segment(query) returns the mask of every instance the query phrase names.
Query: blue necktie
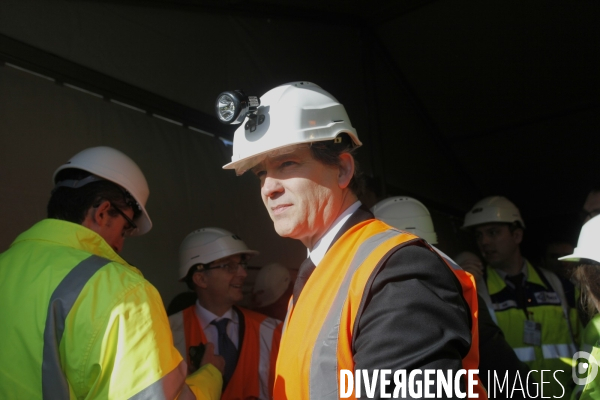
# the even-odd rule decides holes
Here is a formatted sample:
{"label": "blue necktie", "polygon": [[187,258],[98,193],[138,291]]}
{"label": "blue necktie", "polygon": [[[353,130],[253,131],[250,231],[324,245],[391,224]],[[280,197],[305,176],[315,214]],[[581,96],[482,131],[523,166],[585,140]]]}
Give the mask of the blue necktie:
{"label": "blue necktie", "polygon": [[217,327],[218,335],[218,339],[219,355],[224,356],[225,361],[224,377],[223,375],[224,386],[226,386],[232,376],[237,364],[238,358],[238,352],[234,344],[227,334],[227,326],[230,321],[227,317],[220,320],[214,320],[210,323]]}

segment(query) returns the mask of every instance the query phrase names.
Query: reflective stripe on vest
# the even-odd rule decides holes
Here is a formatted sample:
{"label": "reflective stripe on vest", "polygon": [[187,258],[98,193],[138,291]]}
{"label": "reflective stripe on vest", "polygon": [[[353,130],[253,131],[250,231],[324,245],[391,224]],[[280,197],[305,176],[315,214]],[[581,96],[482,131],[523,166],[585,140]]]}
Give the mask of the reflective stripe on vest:
{"label": "reflective stripe on vest", "polygon": [[[420,239],[414,235],[396,230],[378,220],[369,220],[353,226],[333,245],[306,284],[304,290],[310,291],[310,296],[301,296],[288,312],[281,353],[286,362],[278,362],[275,389],[275,398],[322,399],[339,399],[338,384],[339,371],[343,369],[354,370],[353,345],[355,324],[364,296],[369,295],[366,287],[374,272],[381,265],[400,247]],[[456,270],[446,263],[462,286],[464,298],[471,308],[472,330],[472,341],[470,350],[463,360],[463,369],[476,369],[478,364],[477,294],[472,276],[461,270]],[[482,386],[475,389],[481,398],[487,398]],[[293,355],[294,360],[287,360]],[[426,243],[421,242],[432,251]]]}
{"label": "reflective stripe on vest", "polygon": [[525,362],[530,362],[535,360],[535,348],[533,347],[520,347],[518,348],[513,348],[514,351],[520,361]]}
{"label": "reflective stripe on vest", "polygon": [[[272,394],[274,370],[276,361],[277,349],[273,349],[274,346],[279,346],[280,336],[280,332],[277,327],[282,324],[271,318],[266,318],[260,325],[260,331],[259,374],[260,377],[269,377],[269,379],[259,379],[260,399],[266,399],[271,398]],[[276,339],[275,332],[279,332]]]}
{"label": "reflective stripe on vest", "polygon": [[95,255],[93,255],[82,261],[69,272],[55,289],[51,296],[48,308],[44,333],[44,340],[42,370],[42,391],[44,399],[70,398],[69,384],[61,366],[59,346],[64,332],[66,318],[82,290],[90,278],[100,269],[112,261]]}
{"label": "reflective stripe on vest", "polygon": [[[575,345],[569,343],[567,344],[546,344],[541,346],[544,359],[551,359],[566,358],[571,359],[573,355],[577,350]],[[534,347],[522,347],[516,348],[514,350],[520,360],[524,362],[530,362],[536,359]]]}
{"label": "reflective stripe on vest", "polygon": [[337,354],[339,330],[341,315],[351,281],[356,271],[375,248],[385,241],[398,235],[398,231],[385,231],[371,237],[362,243],[355,255],[350,266],[347,270],[342,283],[338,290],[318,337],[313,352],[310,369],[310,399],[338,399],[338,380]]}
{"label": "reflective stripe on vest", "polygon": [[571,359],[577,351],[576,346],[570,342],[566,344],[548,344],[542,345],[542,349],[543,355],[545,359],[564,358]]}

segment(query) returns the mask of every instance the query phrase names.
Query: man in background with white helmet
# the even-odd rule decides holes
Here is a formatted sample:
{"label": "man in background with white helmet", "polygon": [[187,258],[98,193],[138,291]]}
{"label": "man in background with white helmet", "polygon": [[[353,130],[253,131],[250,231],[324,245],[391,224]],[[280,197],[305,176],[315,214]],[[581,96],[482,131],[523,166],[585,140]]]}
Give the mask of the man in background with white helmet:
{"label": "man in background with white helmet", "polygon": [[[598,378],[600,355],[600,216],[594,216],[585,222],[580,233],[577,245],[572,254],[559,258],[562,261],[577,263],[573,275],[576,282],[580,285],[583,295],[583,306],[590,319],[584,330],[581,339],[580,350],[584,353],[577,356],[578,365],[574,367],[574,378],[577,378],[577,386],[571,398],[584,400],[597,399],[600,392],[600,382]],[[585,353],[590,353],[587,357]]]}
{"label": "man in background with white helmet", "polygon": [[271,263],[261,268],[256,276],[252,292],[252,308],[258,312],[280,320],[285,319],[288,304],[293,292],[293,282],[291,271],[282,265],[277,263]]}
{"label": "man in background with white helmet", "polygon": [[215,351],[225,358],[224,385],[222,399],[271,399],[273,379],[282,326],[281,322],[250,310],[235,306],[243,297],[242,287],[247,276],[246,270],[248,259],[259,252],[249,249],[239,237],[224,229],[210,227],[196,230],[188,235],[181,244],[179,254],[180,262],[179,279],[197,294],[197,303],[169,317],[175,345],[182,356],[192,365],[192,358],[195,352],[207,342],[215,343]]}
{"label": "man in background with white helmet", "polygon": [[[488,311],[484,298],[478,297],[479,320],[478,318],[480,360],[479,367],[479,375],[489,394],[497,398],[506,395],[512,399],[533,398],[537,397],[536,383],[532,378],[526,382],[528,392],[522,393],[521,391],[511,392],[512,387],[507,387],[499,393],[498,388],[492,386],[495,373],[502,380],[506,376],[509,382],[515,382],[518,377],[526,378],[529,371],[527,365],[520,361],[510,346],[506,341],[501,330],[496,324],[491,315],[493,309]],[[427,240],[428,244],[436,245],[438,241],[430,213],[423,203],[411,197],[397,196],[382,200],[376,204],[371,209],[375,217],[400,230],[408,231]],[[446,258],[454,268],[461,268],[437,248],[433,247],[442,257]]]}
{"label": "man in background with white helmet", "polygon": [[[477,203],[466,215],[463,227],[473,231],[479,250],[487,263],[486,267],[466,263],[461,266],[475,275],[481,276],[487,287],[495,312],[496,320],[507,340],[519,358],[529,366],[543,390],[543,396],[568,397],[574,385],[571,376],[571,359],[577,348],[575,340],[578,336],[578,322],[577,311],[569,308],[561,282],[555,274],[542,268],[535,267],[522,256],[519,245],[523,239],[525,225],[517,207],[505,197],[494,196],[485,198]],[[542,376],[542,370],[551,371]]]}
{"label": "man in background with white helmet", "polygon": [[87,398],[93,399],[158,398],[165,399],[186,398],[216,399],[220,396],[221,374],[215,365],[222,368],[223,360],[209,352],[200,371],[186,379],[187,366],[172,344],[172,337],[160,295],[138,270],[117,254],[122,250],[125,237],[142,235],[150,230],[152,225],[145,208],[149,192],[145,177],[137,165],[126,155],[110,147],[94,147],[81,151],[55,171],[53,182],[55,186],[48,204],[48,217],[20,235],[6,252],[0,254],[0,317],[3,324],[0,335],[0,399],[42,398],[47,399]]}
{"label": "man in background with white helmet", "polygon": [[[223,167],[241,174],[249,170],[259,178],[262,198],[279,235],[299,240],[307,247],[309,256],[299,269],[282,339],[275,380],[274,395],[276,399],[340,399],[340,370],[367,370],[370,377],[376,369],[404,370],[437,369],[455,371],[477,369],[478,358],[477,339],[476,292],[468,276],[456,272],[421,239],[406,233],[402,234],[378,220],[357,200],[360,189],[353,152],[361,144],[344,108],[333,96],[318,86],[308,82],[295,82],[274,88],[258,99],[250,99],[251,108],[239,119],[237,108],[237,92],[226,92],[218,98],[217,110],[221,120],[242,122],[234,137],[232,162]],[[381,386],[377,380],[372,388],[378,396],[383,389],[391,395],[395,384]],[[469,389],[486,398],[483,386],[476,384]],[[423,384],[418,378],[413,390]]]}

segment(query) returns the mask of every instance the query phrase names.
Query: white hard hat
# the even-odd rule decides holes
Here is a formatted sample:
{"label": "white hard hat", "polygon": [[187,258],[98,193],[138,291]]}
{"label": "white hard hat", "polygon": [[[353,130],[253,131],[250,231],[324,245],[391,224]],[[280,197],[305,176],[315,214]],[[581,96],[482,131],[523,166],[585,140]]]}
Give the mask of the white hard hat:
{"label": "white hard hat", "polygon": [[180,247],[179,252],[180,265],[179,270],[179,280],[184,279],[192,266],[198,264],[208,264],[216,260],[233,255],[239,254],[258,255],[259,251],[250,250],[240,238],[232,233],[224,229],[212,227],[199,229],[189,234],[183,241]]}
{"label": "white hard hat", "polygon": [[272,263],[261,268],[257,274],[253,289],[253,293],[255,296],[255,302],[257,307],[264,307],[272,304],[282,296],[289,286],[291,279],[291,275],[288,269],[280,264],[276,263]]}
{"label": "white hard hat", "polygon": [[581,230],[577,246],[572,255],[561,257],[558,260],[565,261],[573,261],[578,262],[582,259],[591,260],[600,264],[600,216],[595,216],[584,224]]}
{"label": "white hard hat", "polygon": [[137,203],[141,213],[134,221],[138,228],[132,231],[131,236],[138,236],[150,231],[152,224],[145,207],[149,194],[149,188],[146,180],[141,170],[133,160],[123,153],[113,148],[104,146],[99,146],[86,149],[74,155],[71,159],[57,169],[53,175],[53,183],[57,185],[56,178],[58,173],[63,170],[72,168],[86,171],[96,176],[117,184],[128,192]]}
{"label": "white hard hat", "polygon": [[437,237],[430,214],[426,207],[419,201],[410,197],[402,197],[398,196],[385,199],[377,203],[371,210],[376,218],[398,229],[410,232],[424,239],[431,244],[437,244]]}
{"label": "white hard hat", "polygon": [[330,94],[315,84],[306,81],[289,83],[275,88],[269,91],[260,98],[260,105],[253,119],[257,124],[248,124],[249,116],[234,133],[232,161],[222,168],[227,169],[235,169],[239,176],[260,162],[260,155],[265,156],[269,152],[292,145],[320,141],[333,140],[341,133],[348,133],[356,147],[362,145],[356,133],[343,106]]}
{"label": "white hard hat", "polygon": [[470,211],[466,214],[464,223],[462,229],[488,223],[513,223],[518,222],[523,229],[525,225],[518,209],[511,201],[504,197],[500,196],[494,196],[490,197],[487,197],[476,203]]}

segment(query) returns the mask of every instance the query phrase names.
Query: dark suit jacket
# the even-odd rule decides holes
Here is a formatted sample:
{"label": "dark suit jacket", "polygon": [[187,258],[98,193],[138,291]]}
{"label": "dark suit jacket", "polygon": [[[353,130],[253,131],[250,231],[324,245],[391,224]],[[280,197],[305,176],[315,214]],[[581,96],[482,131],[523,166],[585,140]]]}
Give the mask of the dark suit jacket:
{"label": "dark suit jacket", "polygon": [[[425,246],[421,240],[398,249],[374,271],[370,281],[372,285],[365,290],[366,295],[363,301],[362,313],[357,316],[354,333],[353,348],[356,369],[365,369],[371,371],[375,369],[407,370],[407,374],[414,369],[436,369],[457,371],[462,368],[462,359],[469,351],[471,344],[471,320],[469,308],[463,297],[460,283],[439,255]],[[333,243],[352,226],[365,220],[374,218],[368,209],[361,207],[348,220],[334,239]],[[380,393],[378,386],[376,396]]]}

